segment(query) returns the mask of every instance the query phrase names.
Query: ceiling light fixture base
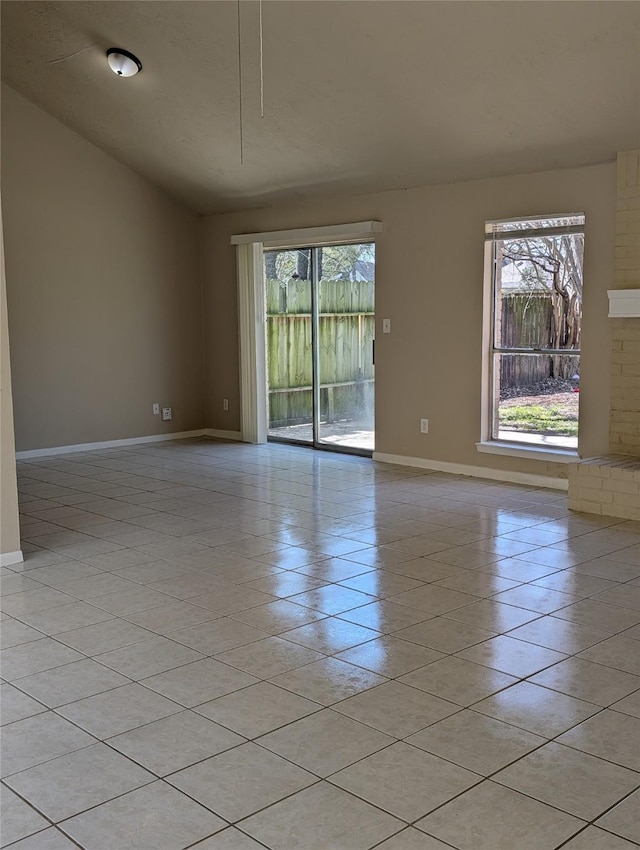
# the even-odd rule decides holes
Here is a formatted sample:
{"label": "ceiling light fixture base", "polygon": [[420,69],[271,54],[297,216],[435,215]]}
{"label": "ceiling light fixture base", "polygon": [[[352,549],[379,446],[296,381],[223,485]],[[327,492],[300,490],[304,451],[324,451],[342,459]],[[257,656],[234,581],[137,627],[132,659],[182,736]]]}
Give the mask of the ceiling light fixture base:
{"label": "ceiling light fixture base", "polygon": [[117,76],[128,77],[133,76],[142,70],[142,64],[136,56],[127,50],[120,48],[109,48],[106,53],[108,62],[111,69]]}

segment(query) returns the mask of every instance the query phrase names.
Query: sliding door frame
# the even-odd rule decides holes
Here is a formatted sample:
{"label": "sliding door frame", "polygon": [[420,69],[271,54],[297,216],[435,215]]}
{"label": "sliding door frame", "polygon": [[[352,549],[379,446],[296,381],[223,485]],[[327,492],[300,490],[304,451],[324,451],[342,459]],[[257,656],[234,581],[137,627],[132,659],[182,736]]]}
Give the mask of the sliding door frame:
{"label": "sliding door frame", "polygon": [[[241,439],[245,442],[260,444],[267,442],[268,392],[266,374],[266,310],[263,254],[265,250],[293,248],[312,248],[362,242],[375,242],[375,235],[382,232],[382,222],[372,220],[341,225],[235,235],[231,237],[231,244],[237,248],[237,270],[240,365]],[[314,434],[319,434],[319,380],[314,378]],[[352,453],[359,451],[314,442],[307,445]],[[317,279],[317,252],[312,250],[313,266],[312,279]],[[319,329],[315,326],[313,350],[316,358],[318,347],[315,343]],[[314,324],[318,324],[318,310],[313,308]],[[312,298],[316,298],[316,287],[312,285]],[[314,373],[319,376],[316,365],[314,361]]]}
{"label": "sliding door frame", "polygon": [[320,361],[319,342],[320,338],[319,321],[319,304],[318,253],[317,246],[313,246],[310,252],[311,268],[312,350],[313,422],[313,430],[311,444],[314,448],[318,448],[320,428]]}

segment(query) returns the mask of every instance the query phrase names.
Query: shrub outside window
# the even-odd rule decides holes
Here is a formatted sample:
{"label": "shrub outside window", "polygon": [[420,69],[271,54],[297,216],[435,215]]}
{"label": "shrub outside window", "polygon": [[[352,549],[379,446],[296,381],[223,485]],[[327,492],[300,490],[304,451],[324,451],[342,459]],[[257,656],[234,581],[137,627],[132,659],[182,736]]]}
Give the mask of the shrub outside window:
{"label": "shrub outside window", "polygon": [[491,322],[489,434],[492,440],[513,442],[559,449],[577,449],[578,435],[580,356],[583,281],[584,214],[574,214],[493,222],[486,224],[486,236],[491,258]]}

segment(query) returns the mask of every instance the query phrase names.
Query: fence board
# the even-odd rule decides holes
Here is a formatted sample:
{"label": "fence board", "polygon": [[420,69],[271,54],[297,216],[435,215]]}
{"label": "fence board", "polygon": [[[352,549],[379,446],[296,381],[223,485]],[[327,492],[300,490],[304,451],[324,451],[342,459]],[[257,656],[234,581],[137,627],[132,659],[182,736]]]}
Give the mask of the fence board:
{"label": "fence board", "polygon": [[[501,313],[498,319],[502,347],[533,348],[553,348],[558,346],[555,327],[554,312],[557,308],[550,293],[531,293],[517,292],[503,295],[501,301]],[[568,379],[573,377],[579,366],[579,358],[574,356],[517,355],[502,355],[500,359],[500,385],[502,391],[520,387],[530,387],[552,378]]]}
{"label": "fence board", "polygon": [[[324,412],[330,408],[334,416],[347,416],[364,406],[372,404],[374,371],[372,354],[375,329],[373,282],[321,281],[319,289],[319,352],[321,385],[331,385],[321,389],[321,406]],[[269,386],[270,423],[278,425],[309,421],[312,408],[312,349],[311,282],[293,279],[285,284],[273,279],[266,282],[267,321],[267,362]]]}

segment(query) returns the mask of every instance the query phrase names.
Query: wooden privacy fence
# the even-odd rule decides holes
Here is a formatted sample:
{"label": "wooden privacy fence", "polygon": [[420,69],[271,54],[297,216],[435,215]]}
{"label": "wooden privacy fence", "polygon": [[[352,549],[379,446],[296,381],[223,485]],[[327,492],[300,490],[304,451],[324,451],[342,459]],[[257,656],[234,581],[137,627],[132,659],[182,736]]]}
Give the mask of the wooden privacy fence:
{"label": "wooden privacy fence", "polygon": [[[360,418],[373,408],[374,282],[321,281],[319,285],[319,378],[321,386],[321,413],[324,420]],[[312,405],[312,389],[313,371],[312,345],[311,286],[310,281],[292,280],[286,283],[275,280],[266,281],[267,319],[267,352],[270,424],[275,427],[309,421]]]}
{"label": "wooden privacy fence", "polygon": [[[500,336],[502,347],[530,348],[554,348],[561,347],[558,340],[557,313],[558,309],[550,292],[517,292],[502,295]],[[502,390],[518,387],[529,387],[551,378],[571,379],[579,367],[579,356],[531,355],[515,354],[500,356],[500,385]]]}
{"label": "wooden privacy fence", "polygon": [[[372,410],[373,398],[374,283],[326,280],[319,283],[319,350],[322,418],[328,421],[338,418],[355,419]],[[292,279],[285,283],[277,280],[266,281],[267,340],[270,422],[275,427],[309,421],[312,405],[312,304],[311,281]],[[557,308],[550,293],[516,293],[503,294],[500,332],[502,347],[551,348],[558,345]],[[572,378],[579,368],[579,357],[568,354],[562,356],[513,354],[500,356],[500,385],[502,390],[533,386],[551,378]]]}
{"label": "wooden privacy fence", "polygon": [[[374,282],[324,280],[319,283],[319,310],[321,314],[342,313],[355,314],[359,313],[374,314]],[[299,314],[311,314],[312,300],[310,280],[291,279],[285,283],[278,280],[267,280],[266,285],[266,315]]]}

